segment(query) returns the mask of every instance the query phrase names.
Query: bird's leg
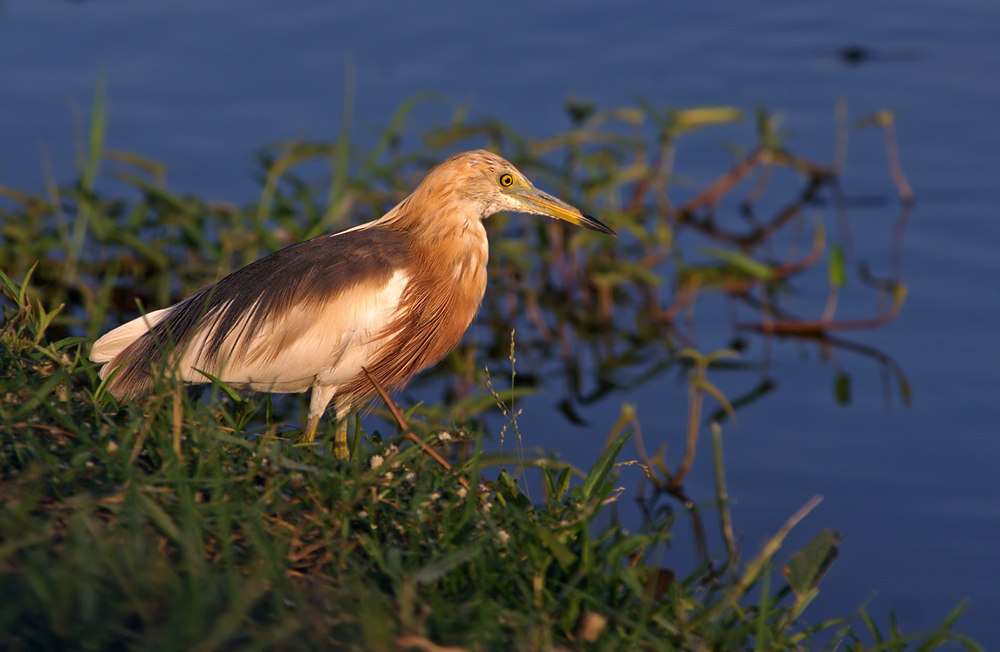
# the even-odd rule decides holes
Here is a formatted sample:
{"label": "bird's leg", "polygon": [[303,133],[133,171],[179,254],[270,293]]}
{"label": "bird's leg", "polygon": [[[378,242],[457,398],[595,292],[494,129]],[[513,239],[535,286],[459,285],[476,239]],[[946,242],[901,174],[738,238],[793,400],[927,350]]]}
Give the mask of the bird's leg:
{"label": "bird's leg", "polygon": [[336,387],[316,385],[312,390],[310,398],[310,405],[308,413],[307,424],[301,442],[306,443],[313,443],[320,420],[324,414],[329,403],[336,392]]}
{"label": "bird's leg", "polygon": [[337,420],[337,426],[335,432],[334,445],[333,449],[334,455],[337,459],[346,460],[350,458],[350,449],[348,444],[347,435],[349,419],[352,412],[350,402],[343,399],[343,396],[334,401],[334,407]]}
{"label": "bird's leg", "polygon": [[[347,441],[347,435],[348,419],[345,417],[338,420],[335,433],[333,453],[337,459],[350,459],[350,450]],[[301,440],[302,443],[312,443],[322,414],[315,416],[310,415],[308,419],[306,429]]]}
{"label": "bird's leg", "polygon": [[348,419],[346,415],[338,421],[334,441],[334,446],[333,450],[335,458],[345,460],[350,458],[350,451],[347,440]]}
{"label": "bird's leg", "polygon": [[322,415],[313,416],[311,413],[308,418],[306,428],[300,440],[303,443],[313,443],[320,419]]}

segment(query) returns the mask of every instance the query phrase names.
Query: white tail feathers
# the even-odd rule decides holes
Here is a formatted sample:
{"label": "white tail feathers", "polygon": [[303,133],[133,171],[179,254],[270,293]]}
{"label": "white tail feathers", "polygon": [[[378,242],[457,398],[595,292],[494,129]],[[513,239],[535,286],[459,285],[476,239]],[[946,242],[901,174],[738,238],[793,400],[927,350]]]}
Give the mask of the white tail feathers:
{"label": "white tail feathers", "polygon": [[[108,363],[131,344],[165,318],[173,307],[155,311],[139,317],[111,331],[100,338],[93,344],[90,354],[90,360],[100,363]],[[103,379],[110,370],[110,365],[105,365],[100,371],[100,375]]]}

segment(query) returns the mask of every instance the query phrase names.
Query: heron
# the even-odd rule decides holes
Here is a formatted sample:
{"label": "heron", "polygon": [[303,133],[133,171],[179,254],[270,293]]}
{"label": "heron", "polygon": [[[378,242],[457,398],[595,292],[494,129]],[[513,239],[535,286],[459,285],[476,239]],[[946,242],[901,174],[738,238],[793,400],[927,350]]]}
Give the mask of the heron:
{"label": "heron", "polygon": [[102,364],[100,375],[111,394],[122,401],[137,400],[151,393],[157,373],[166,372],[188,384],[209,383],[213,377],[242,392],[311,393],[306,426],[300,441],[313,443],[319,423],[332,401],[336,420],[334,456],[348,459],[347,416],[375,396],[372,379],[388,391],[400,389],[417,373],[438,361],[457,345],[478,311],[487,283],[488,242],[483,220],[501,211],[547,216],[614,236],[613,230],[567,203],[536,188],[514,165],[496,154],[479,150],[457,154],[435,166],[410,195],[377,220],[294,244],[263,257],[172,306],[149,312],[107,333],[93,344],[89,359]]}

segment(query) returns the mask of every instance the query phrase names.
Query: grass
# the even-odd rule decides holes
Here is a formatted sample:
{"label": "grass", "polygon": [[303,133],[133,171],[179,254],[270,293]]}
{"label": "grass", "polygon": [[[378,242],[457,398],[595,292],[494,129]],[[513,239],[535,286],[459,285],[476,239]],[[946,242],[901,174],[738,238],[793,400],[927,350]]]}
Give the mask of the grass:
{"label": "grass", "polygon": [[[1,187],[0,288],[3,298],[0,350],[0,649],[230,649],[801,650],[930,650],[949,643],[974,651],[982,648],[955,630],[961,604],[934,631],[904,635],[892,619],[860,613],[811,623],[807,611],[835,557],[840,535],[822,528],[801,552],[782,551],[782,542],[815,503],[807,504],[754,555],[743,559],[735,542],[725,482],[721,423],[766,390],[727,400],[709,378],[727,370],[726,351],[703,355],[673,319],[707,293],[736,300],[772,332],[856,351],[891,369],[891,358],[836,338],[835,297],[844,291],[844,246],[830,260],[830,294],[819,320],[797,319],[781,308],[786,286],[823,260],[825,237],[817,226],[806,258],[775,259],[775,242],[821,190],[835,188],[835,170],[798,159],[784,150],[770,116],[759,115],[759,142],[717,181],[675,203],[671,164],[678,141],[691,131],[740,118],[730,109],[665,112],[649,107],[600,111],[577,103],[568,107],[574,128],[549,140],[525,141],[498,122],[456,122],[424,133],[419,148],[396,150],[409,102],[368,152],[336,143],[288,143],[262,150],[261,198],[247,208],[172,193],[158,164],[104,147],[103,98],[97,93],[79,179],[68,187],[49,183],[44,197]],[[366,432],[359,424],[352,461],[340,464],[318,448],[293,446],[301,403],[212,392],[199,401],[181,386],[161,385],[143,405],[120,405],[105,392],[86,354],[89,339],[144,306],[159,307],[283,244],[378,215],[403,196],[427,167],[455,146],[491,146],[565,197],[578,197],[624,236],[615,244],[545,223],[497,217],[489,227],[519,238],[492,238],[491,287],[476,334],[425,379],[442,387],[446,401],[411,407],[399,432]],[[575,382],[599,388],[589,395],[575,389],[570,404],[591,402],[675,367],[686,371],[690,415],[686,452],[675,471],[662,452],[642,453],[640,427],[628,405],[586,472],[517,446],[515,464],[536,473],[542,494],[531,496],[483,446],[491,412],[509,408],[510,434],[540,440],[517,429],[513,399],[540,381],[530,371],[551,357],[561,358]],[[770,220],[752,219],[743,233],[724,229],[711,213],[744,180],[755,198],[774,172],[787,171],[806,186]],[[676,521],[714,512],[727,550],[684,561],[670,555]],[[710,402],[715,495],[692,501],[682,491]],[[642,475],[653,494],[645,522],[626,526],[615,517],[626,470]],[[682,232],[708,240],[710,261],[687,263],[675,241]],[[517,388],[487,390],[485,364],[515,378],[511,333],[517,324]],[[883,279],[866,287],[878,297],[902,303],[902,283]],[[407,430],[438,450],[452,466],[445,469],[404,440]],[[640,460],[621,459],[628,438],[639,441]],[[662,307],[664,278],[674,280],[672,304]],[[571,366],[583,351],[594,369]]]}

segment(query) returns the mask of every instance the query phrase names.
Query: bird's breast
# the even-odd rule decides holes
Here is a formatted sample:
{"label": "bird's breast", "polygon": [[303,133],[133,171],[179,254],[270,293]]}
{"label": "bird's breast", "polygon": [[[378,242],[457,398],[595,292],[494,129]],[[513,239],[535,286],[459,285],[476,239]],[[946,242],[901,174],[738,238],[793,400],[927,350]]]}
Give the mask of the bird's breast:
{"label": "bird's breast", "polygon": [[[400,387],[416,373],[441,359],[458,344],[477,312],[485,292],[488,249],[483,231],[480,238],[473,230],[468,237],[451,238],[450,242],[412,243],[406,274],[406,286],[401,295],[392,325],[375,339],[376,346],[364,366],[380,385],[387,388]],[[362,372],[338,391],[344,405],[356,404],[371,392],[371,384]]]}

